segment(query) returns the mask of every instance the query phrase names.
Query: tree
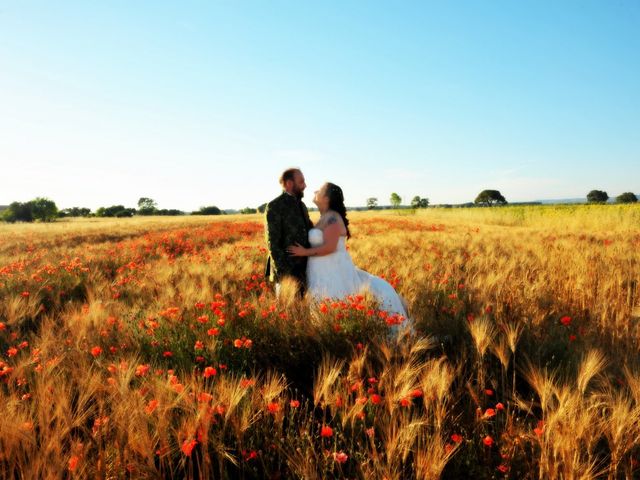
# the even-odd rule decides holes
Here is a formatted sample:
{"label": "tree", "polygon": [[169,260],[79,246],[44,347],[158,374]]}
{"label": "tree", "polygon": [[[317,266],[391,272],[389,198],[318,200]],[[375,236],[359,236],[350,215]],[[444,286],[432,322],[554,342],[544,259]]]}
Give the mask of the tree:
{"label": "tree", "polygon": [[587,195],[587,199],[589,203],[605,203],[607,202],[609,198],[607,192],[598,190],[591,190]]}
{"label": "tree", "polygon": [[248,207],[241,209],[240,212],[242,214],[253,214],[257,213],[257,209]]}
{"label": "tree", "polygon": [[44,222],[48,222],[53,221],[57,218],[58,209],[54,201],[46,198],[39,197],[35,199],[28,202],[31,206],[32,216],[34,220],[39,220]]}
{"label": "tree", "polygon": [[115,217],[120,218],[128,217],[132,217],[136,214],[136,210],[132,208],[127,208],[118,211],[115,213]]}
{"label": "tree", "polygon": [[115,205],[108,207],[101,207],[96,210],[96,216],[101,217],[132,217],[136,212],[136,210],[132,208],[126,208],[122,205]]}
{"label": "tree", "polygon": [[264,213],[266,211],[266,207],[267,205],[268,204],[264,203],[259,206],[258,207],[257,209],[259,213]]}
{"label": "tree", "polygon": [[616,202],[619,203],[634,203],[638,202],[638,198],[637,197],[634,193],[630,192],[626,192],[616,197]]}
{"label": "tree", "polygon": [[58,210],[55,202],[46,198],[39,197],[28,202],[14,202],[9,205],[7,209],[3,211],[2,220],[9,222],[14,222],[18,221],[29,222],[36,220],[47,222],[54,221],[58,215]]}
{"label": "tree", "polygon": [[87,217],[91,215],[91,210],[88,208],[73,207],[69,208],[63,209],[58,212],[58,217],[62,218],[67,217]]}
{"label": "tree", "polygon": [[370,210],[375,209],[378,207],[378,199],[375,197],[369,197],[371,198],[367,198],[366,202],[367,208],[368,209]]}
{"label": "tree", "polygon": [[157,209],[157,203],[153,199],[145,197],[141,197],[138,201],[138,214],[143,215],[152,215],[156,213]]}
{"label": "tree", "polygon": [[199,211],[195,212],[194,213],[194,214],[205,215],[221,215],[222,213],[220,209],[218,207],[214,206],[202,206]]}
{"label": "tree", "polygon": [[484,190],[479,193],[474,202],[476,204],[488,206],[492,206],[495,204],[505,205],[507,202],[503,195],[497,190]]}
{"label": "tree", "polygon": [[18,202],[12,202],[7,209],[3,211],[3,220],[7,222],[13,223],[17,221],[29,222],[33,221],[32,213],[30,205],[28,203]]}
{"label": "tree", "polygon": [[411,203],[411,207],[414,208],[427,208],[429,204],[429,199],[427,198],[421,198],[420,196],[416,196],[412,199]]}
{"label": "tree", "polygon": [[390,201],[392,205],[394,208],[398,208],[402,202],[402,200],[400,196],[397,193],[393,192],[390,197]]}
{"label": "tree", "polygon": [[184,215],[184,212],[180,210],[176,209],[160,209],[155,212],[156,215],[163,216],[177,216]]}

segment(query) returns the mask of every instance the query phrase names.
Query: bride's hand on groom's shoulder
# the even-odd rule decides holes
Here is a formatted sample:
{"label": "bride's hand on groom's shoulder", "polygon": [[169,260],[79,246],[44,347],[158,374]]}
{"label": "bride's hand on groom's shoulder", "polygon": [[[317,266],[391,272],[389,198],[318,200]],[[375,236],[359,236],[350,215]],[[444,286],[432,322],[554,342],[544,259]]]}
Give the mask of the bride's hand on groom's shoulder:
{"label": "bride's hand on groom's shoulder", "polygon": [[292,256],[297,257],[306,256],[306,248],[297,243],[294,245],[290,246],[287,248],[287,252]]}

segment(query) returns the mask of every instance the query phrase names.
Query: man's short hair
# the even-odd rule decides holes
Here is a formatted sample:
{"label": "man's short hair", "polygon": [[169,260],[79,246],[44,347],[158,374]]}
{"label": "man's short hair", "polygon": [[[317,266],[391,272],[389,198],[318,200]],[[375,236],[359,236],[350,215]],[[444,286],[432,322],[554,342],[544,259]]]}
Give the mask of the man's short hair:
{"label": "man's short hair", "polygon": [[301,173],[301,170],[298,168],[290,168],[286,170],[285,170],[280,177],[279,181],[282,187],[285,187],[286,182],[289,180],[293,181],[296,173]]}

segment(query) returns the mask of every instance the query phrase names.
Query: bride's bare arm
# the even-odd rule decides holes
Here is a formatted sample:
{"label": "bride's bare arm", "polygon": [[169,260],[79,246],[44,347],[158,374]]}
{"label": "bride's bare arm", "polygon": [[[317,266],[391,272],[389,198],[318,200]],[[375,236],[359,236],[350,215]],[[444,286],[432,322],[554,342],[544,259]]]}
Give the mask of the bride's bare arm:
{"label": "bride's bare arm", "polygon": [[323,231],[324,243],[317,247],[306,248],[297,244],[293,246],[288,247],[288,252],[293,256],[323,256],[335,252],[343,229],[339,221],[332,221],[330,218],[327,225]]}

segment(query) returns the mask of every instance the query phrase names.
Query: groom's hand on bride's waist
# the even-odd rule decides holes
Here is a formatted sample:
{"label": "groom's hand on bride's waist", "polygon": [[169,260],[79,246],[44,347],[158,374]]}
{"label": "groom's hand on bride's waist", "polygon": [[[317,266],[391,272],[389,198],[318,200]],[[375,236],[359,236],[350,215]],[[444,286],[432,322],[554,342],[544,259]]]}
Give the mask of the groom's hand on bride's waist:
{"label": "groom's hand on bride's waist", "polygon": [[290,256],[296,257],[300,257],[307,256],[307,249],[298,243],[295,243],[294,245],[287,247],[287,252],[288,252]]}

